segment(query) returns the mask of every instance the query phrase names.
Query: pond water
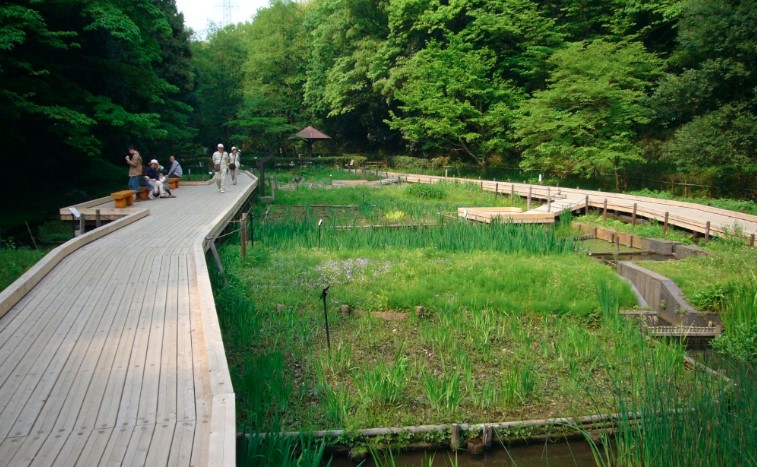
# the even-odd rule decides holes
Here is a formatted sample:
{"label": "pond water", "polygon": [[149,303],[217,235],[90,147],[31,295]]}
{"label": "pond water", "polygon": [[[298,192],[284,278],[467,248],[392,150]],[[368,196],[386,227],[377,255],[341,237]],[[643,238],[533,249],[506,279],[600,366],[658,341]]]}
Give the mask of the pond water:
{"label": "pond water", "polygon": [[[510,446],[506,449],[493,447],[480,455],[474,455],[462,450],[456,454],[449,450],[423,451],[417,451],[395,454],[391,463],[388,456],[378,465],[414,466],[458,466],[462,467],[485,466],[541,467],[556,466],[592,467],[597,465],[595,461],[589,444],[582,440],[577,439],[558,443],[537,443],[526,445],[516,445]],[[331,465],[335,467],[354,467],[358,465],[365,467],[371,467],[377,465],[371,458],[360,464],[352,461],[345,455],[335,456]],[[433,457],[433,464],[428,462]]]}

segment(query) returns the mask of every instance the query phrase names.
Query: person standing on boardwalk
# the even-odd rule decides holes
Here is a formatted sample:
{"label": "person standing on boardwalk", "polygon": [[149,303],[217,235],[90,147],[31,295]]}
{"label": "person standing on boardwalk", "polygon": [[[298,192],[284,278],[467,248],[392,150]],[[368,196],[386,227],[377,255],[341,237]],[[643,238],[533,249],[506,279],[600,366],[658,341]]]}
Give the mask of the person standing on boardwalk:
{"label": "person standing on boardwalk", "polygon": [[129,148],[129,155],[125,156],[126,163],[129,165],[129,169],[128,176],[129,174],[128,188],[135,191],[137,194],[137,201],[139,198],[140,188],[143,170],[141,155],[133,146]]}
{"label": "person standing on boardwalk", "polygon": [[224,193],[225,191],[225,178],[228,167],[229,159],[229,154],[225,152],[223,144],[217,144],[217,150],[212,157],[214,172],[214,179],[217,185],[219,192]]}
{"label": "person standing on boardwalk", "polygon": [[231,177],[233,185],[237,185],[237,174],[239,169],[240,155],[236,146],[232,146],[231,151],[229,155],[230,162],[229,163],[229,170],[231,174]]}

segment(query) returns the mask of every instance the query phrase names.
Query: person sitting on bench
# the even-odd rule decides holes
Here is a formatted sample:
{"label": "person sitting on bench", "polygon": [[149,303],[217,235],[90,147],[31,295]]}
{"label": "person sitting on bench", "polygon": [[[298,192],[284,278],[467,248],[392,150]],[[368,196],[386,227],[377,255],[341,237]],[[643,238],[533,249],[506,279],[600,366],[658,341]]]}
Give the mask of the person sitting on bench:
{"label": "person sitting on bench", "polygon": [[179,163],[172,154],[169,158],[169,166],[165,174],[166,178],[180,178],[183,174],[182,168]]}
{"label": "person sitting on bench", "polygon": [[155,194],[159,194],[161,198],[175,197],[165,187],[166,178],[160,172],[160,165],[156,159],[152,159],[147,169],[146,175],[146,179],[153,188],[149,195],[150,199],[153,199]]}

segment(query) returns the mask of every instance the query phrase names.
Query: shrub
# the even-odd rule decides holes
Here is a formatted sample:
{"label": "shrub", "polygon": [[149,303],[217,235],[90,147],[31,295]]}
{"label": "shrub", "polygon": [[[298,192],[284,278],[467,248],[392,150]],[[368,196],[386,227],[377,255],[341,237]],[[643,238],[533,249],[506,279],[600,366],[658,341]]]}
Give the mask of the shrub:
{"label": "shrub", "polygon": [[395,168],[406,169],[426,169],[430,168],[430,163],[425,159],[407,156],[395,156],[390,158],[390,165]]}
{"label": "shrub", "polygon": [[414,197],[427,200],[439,200],[444,199],[447,195],[446,187],[442,184],[411,184],[406,187],[406,193],[411,196]]}

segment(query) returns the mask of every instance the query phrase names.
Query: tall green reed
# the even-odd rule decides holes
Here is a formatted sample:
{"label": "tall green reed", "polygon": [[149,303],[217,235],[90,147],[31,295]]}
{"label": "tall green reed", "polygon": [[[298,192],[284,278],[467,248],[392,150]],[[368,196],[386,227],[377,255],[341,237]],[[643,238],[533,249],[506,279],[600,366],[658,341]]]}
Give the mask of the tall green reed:
{"label": "tall green reed", "polygon": [[483,225],[475,224],[464,221],[453,221],[427,228],[368,228],[336,229],[338,223],[333,219],[318,226],[319,220],[313,217],[306,216],[299,219],[287,219],[274,222],[258,222],[255,227],[256,239],[272,249],[311,248],[321,247],[336,250],[350,250],[367,248],[376,249],[401,249],[422,248],[430,246],[442,251],[460,252],[481,251],[494,251],[510,253],[525,253],[541,255],[567,253],[575,251],[572,239],[558,237],[553,230],[528,224],[520,225],[509,222],[495,222]]}
{"label": "tall green reed", "polygon": [[324,458],[326,443],[323,439],[317,440],[303,435],[296,437],[275,433],[269,433],[263,436],[249,430],[244,432],[237,448],[237,466],[306,467],[317,467],[325,465],[331,465],[331,458],[324,465]]}

